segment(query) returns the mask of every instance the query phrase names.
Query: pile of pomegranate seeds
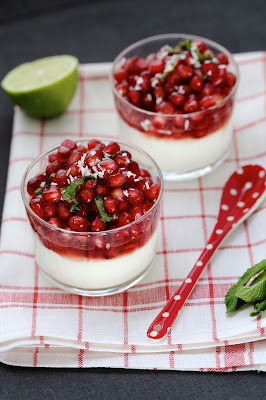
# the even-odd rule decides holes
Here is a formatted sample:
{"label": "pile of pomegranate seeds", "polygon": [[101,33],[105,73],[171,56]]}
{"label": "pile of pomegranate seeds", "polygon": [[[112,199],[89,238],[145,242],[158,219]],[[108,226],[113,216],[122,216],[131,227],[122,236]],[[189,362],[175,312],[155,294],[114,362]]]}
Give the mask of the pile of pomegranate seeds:
{"label": "pile of pomegranate seeds", "polygon": [[[114,73],[116,91],[130,103],[137,107],[154,113],[171,115],[173,118],[152,117],[148,114],[146,119],[134,110],[130,110],[120,99],[116,97],[116,105],[121,116],[128,124],[144,132],[157,135],[165,135],[180,138],[188,135],[194,137],[201,137],[216,130],[227,121],[232,112],[232,99],[228,99],[228,102],[219,109],[212,112],[208,110],[221,102],[232,90],[236,82],[236,76],[228,70],[228,57],[222,53],[216,54],[201,41],[188,39],[174,47],[165,45],[157,53],[149,54],[146,58],[136,57],[125,59],[123,64]],[[206,113],[186,119],[181,115],[206,110]]]}
{"label": "pile of pomegranate seeds", "polygon": [[121,150],[117,142],[111,142],[106,145],[97,140],[90,140],[87,146],[79,145],[70,140],[64,140],[56,153],[49,154],[49,163],[45,172],[29,180],[27,186],[27,191],[31,197],[29,205],[38,216],[52,225],[72,231],[85,232],[96,232],[112,230],[128,224],[138,219],[148,211],[153,205],[160,193],[160,186],[154,183],[149,172],[139,167],[138,163],[132,160],[131,154],[127,151]]}

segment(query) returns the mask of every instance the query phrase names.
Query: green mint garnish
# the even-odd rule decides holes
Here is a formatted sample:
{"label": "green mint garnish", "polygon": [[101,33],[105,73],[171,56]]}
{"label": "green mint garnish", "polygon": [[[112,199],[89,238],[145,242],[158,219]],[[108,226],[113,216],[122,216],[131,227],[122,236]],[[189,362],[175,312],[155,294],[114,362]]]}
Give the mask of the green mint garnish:
{"label": "green mint garnish", "polygon": [[42,194],[42,188],[38,188],[38,189],[34,191],[35,196],[36,195],[38,195]]}
{"label": "green mint garnish", "polygon": [[190,50],[192,41],[191,39],[187,39],[182,43],[180,44],[180,48],[182,51],[189,50]]}
{"label": "green mint garnish", "polygon": [[[70,209],[70,212],[77,212],[81,210],[81,206],[79,204],[78,206],[78,201],[77,204],[73,204],[72,205]],[[76,199],[75,200],[76,202]]]}
{"label": "green mint garnish", "polygon": [[171,54],[179,54],[183,51],[177,46],[179,45],[172,47],[171,46],[168,50],[168,52]]}
{"label": "green mint garnish", "polygon": [[108,155],[106,152],[107,157],[111,158],[112,159],[117,155],[121,153],[121,151],[116,152],[115,154],[111,155]]}
{"label": "green mint garnish", "polygon": [[[225,301],[226,305],[227,313],[233,312],[244,306],[248,304],[253,304],[256,310],[256,311],[251,313],[250,316],[254,316],[259,314],[261,312],[266,310],[266,260],[262,260],[261,262],[250,268],[246,271],[236,284],[231,287],[228,291],[225,297]],[[253,277],[258,274],[259,274],[251,283],[250,285],[246,286]]]}
{"label": "green mint garnish", "polygon": [[203,75],[203,79],[205,82],[208,78],[208,77],[205,73],[205,75]]}
{"label": "green mint garnish", "polygon": [[101,217],[101,220],[106,223],[107,222],[111,222],[109,221],[113,220],[114,216],[109,216],[106,212],[103,205],[104,198],[101,196],[96,196],[95,198],[95,202]]}
{"label": "green mint garnish", "polygon": [[71,212],[80,210],[80,207],[78,210],[79,205],[77,204],[79,204],[75,197],[77,187],[83,184],[87,181],[91,179],[96,179],[94,176],[90,175],[89,176],[85,176],[79,180],[75,182],[71,182],[69,186],[65,187],[60,189],[62,198],[66,201],[73,204],[70,210]]}
{"label": "green mint garnish", "polygon": [[197,48],[194,50],[197,56],[200,63],[203,63],[206,59],[204,55],[200,52],[198,48]]}

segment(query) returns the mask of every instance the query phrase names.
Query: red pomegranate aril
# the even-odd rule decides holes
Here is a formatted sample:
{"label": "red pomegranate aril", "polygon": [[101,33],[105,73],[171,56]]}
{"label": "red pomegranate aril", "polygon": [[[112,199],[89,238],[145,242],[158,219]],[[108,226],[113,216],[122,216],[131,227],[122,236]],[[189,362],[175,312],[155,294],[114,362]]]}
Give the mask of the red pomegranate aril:
{"label": "red pomegranate aril", "polygon": [[123,200],[125,197],[125,195],[122,188],[120,187],[116,187],[118,188],[112,188],[110,192],[110,194],[118,200]]}
{"label": "red pomegranate aril", "polygon": [[130,203],[135,206],[135,205],[139,205],[143,203],[145,199],[145,195],[144,194],[141,190],[132,188],[129,188],[128,191],[128,198],[127,198]]}
{"label": "red pomegranate aril", "polygon": [[203,97],[199,104],[201,109],[204,110],[214,106],[216,104],[214,99],[213,96],[206,96],[204,97]]}
{"label": "red pomegranate aril", "polygon": [[57,172],[60,168],[61,167],[61,163],[57,160],[55,160],[55,161],[49,164],[46,169],[46,174],[48,177],[53,173]]}
{"label": "red pomegranate aril", "polygon": [[112,175],[105,178],[105,182],[107,186],[112,187],[117,187],[121,186],[125,183],[126,179],[122,174],[123,173],[119,173]]}
{"label": "red pomegranate aril", "polygon": [[92,149],[96,148],[97,145],[101,144],[101,141],[96,139],[93,139],[89,141],[88,144],[88,151],[92,150]]}
{"label": "red pomegranate aril", "polygon": [[152,95],[149,93],[145,93],[142,98],[142,102],[143,106],[147,108],[148,109],[152,108],[154,104],[154,101]]}
{"label": "red pomegranate aril", "polygon": [[217,65],[210,61],[205,61],[202,65],[202,69],[203,73],[207,75],[208,76],[214,76],[218,74],[218,70]]}
{"label": "red pomegranate aril", "polygon": [[136,85],[137,79],[137,75],[132,75],[128,76],[128,81],[129,85],[134,87]]}
{"label": "red pomegranate aril", "polygon": [[115,142],[111,141],[107,146],[106,144],[104,151],[110,155],[114,155],[114,154],[119,152],[120,151],[120,147],[117,142]]}
{"label": "red pomegranate aril", "polygon": [[91,225],[91,231],[94,232],[104,231],[105,229],[105,223],[101,220],[100,216],[97,216],[92,220]]}
{"label": "red pomegranate aril", "polygon": [[127,95],[129,86],[127,82],[123,82],[116,86],[117,93],[118,92],[122,97],[126,97]]}
{"label": "red pomegranate aril", "polygon": [[97,183],[95,179],[91,179],[87,181],[86,181],[84,185],[85,188],[91,188],[95,187]]}
{"label": "red pomegranate aril", "polygon": [[87,216],[89,211],[89,205],[87,204],[82,204],[80,210],[75,214],[82,217],[83,217]]}
{"label": "red pomegranate aril", "polygon": [[34,192],[38,189],[40,188],[41,182],[37,177],[34,177],[30,179],[27,184],[27,191],[30,196],[34,196],[35,194]]}
{"label": "red pomegranate aril", "polygon": [[224,77],[225,83],[229,86],[234,86],[234,85],[236,81],[236,77],[233,73],[229,72],[226,72],[225,75],[225,79]]}
{"label": "red pomegranate aril", "polygon": [[195,76],[191,79],[190,83],[190,87],[194,90],[197,91],[201,91],[203,89],[204,83],[203,79],[200,78],[196,76]]}
{"label": "red pomegranate aril", "polygon": [[164,87],[165,91],[165,92],[168,96],[172,94],[171,93],[175,92],[177,90],[177,86],[173,84],[169,83],[166,83]]}
{"label": "red pomegranate aril", "polygon": [[130,88],[128,92],[128,96],[129,100],[133,105],[138,106],[140,105],[141,101],[141,95],[140,91],[136,90],[132,88]]}
{"label": "red pomegranate aril", "polygon": [[94,189],[94,190],[96,194],[96,195],[101,196],[108,196],[109,194],[109,189],[104,185],[98,185],[100,186],[96,186]]}
{"label": "red pomegranate aril", "polygon": [[44,201],[50,203],[54,203],[60,201],[61,197],[61,192],[59,187],[57,186],[51,186],[49,187],[44,189],[42,193],[42,197]]}
{"label": "red pomegranate aril", "polygon": [[73,216],[71,216],[68,221],[68,223],[71,229],[77,231],[82,232],[86,231],[87,227],[88,227],[89,223],[88,219],[85,217],[81,217],[77,215]]}
{"label": "red pomegranate aril", "polygon": [[139,175],[144,178],[149,177],[147,178],[151,178],[151,175],[149,171],[145,169],[140,169],[140,171]]}
{"label": "red pomegranate aril", "polygon": [[118,70],[114,73],[114,77],[116,81],[121,82],[127,78],[127,73],[124,69],[120,69]]}
{"label": "red pomegranate aril", "polygon": [[184,112],[187,113],[192,113],[197,111],[198,109],[198,104],[196,100],[192,99],[188,100],[184,105]]}
{"label": "red pomegranate aril", "polygon": [[224,80],[224,76],[220,75],[217,76],[213,78],[211,78],[211,81],[214,86],[219,86],[223,84]]}
{"label": "red pomegranate aril", "polygon": [[47,222],[51,225],[52,225],[59,228],[61,227],[61,222],[60,218],[56,217],[51,217]]}
{"label": "red pomegranate aril", "polygon": [[175,110],[174,106],[169,102],[165,101],[164,101],[159,104],[156,104],[156,111],[165,114],[174,114]]}
{"label": "red pomegranate aril", "polygon": [[130,208],[129,212],[134,220],[135,220],[139,219],[143,214],[144,216],[144,214],[142,206],[135,206]]}
{"label": "red pomegranate aril", "polygon": [[96,148],[94,148],[88,152],[85,158],[84,163],[86,165],[91,167],[95,165],[100,161],[102,160],[103,156],[102,152],[98,149]]}
{"label": "red pomegranate aril", "polygon": [[67,174],[66,170],[62,169],[61,169],[57,171],[55,175],[55,180],[57,184],[61,187],[65,187],[69,185],[68,184]]}
{"label": "red pomegranate aril", "polygon": [[208,96],[213,94],[215,89],[213,85],[210,83],[206,83],[202,91],[202,96]]}
{"label": "red pomegranate aril", "polygon": [[148,177],[145,177],[145,178],[136,182],[136,185],[137,189],[144,191],[146,189],[152,184],[152,180]]}
{"label": "red pomegranate aril", "polygon": [[148,63],[146,59],[144,58],[140,58],[140,57],[136,60],[135,67],[137,73],[140,73],[148,69]]}
{"label": "red pomegranate aril", "polygon": [[149,72],[154,75],[158,73],[159,73],[163,72],[164,68],[164,65],[162,61],[160,60],[152,60],[154,61],[150,62],[149,67]]}
{"label": "red pomegranate aril", "polygon": [[184,94],[179,93],[175,92],[173,92],[169,97],[168,99],[170,103],[176,106],[179,106],[183,104],[184,103],[186,98]]}
{"label": "red pomegranate aril", "polygon": [[49,155],[48,158],[49,163],[52,163],[57,160],[57,153],[53,153]]}
{"label": "red pomegranate aril", "polygon": [[71,151],[68,147],[64,146],[61,145],[58,150],[57,153],[57,158],[60,162],[64,163],[64,162],[68,161],[69,157],[70,157]]}
{"label": "red pomegranate aril", "polygon": [[81,190],[78,195],[79,202],[83,204],[89,203],[94,199],[95,195],[94,190],[91,188],[85,188]]}
{"label": "red pomegranate aril", "polygon": [[59,217],[63,220],[68,220],[71,216],[70,209],[71,205],[70,203],[59,201],[56,205],[56,210]]}
{"label": "red pomegranate aril", "polygon": [[77,146],[75,142],[71,140],[68,139],[64,140],[61,144],[61,146],[63,146],[67,147],[72,151],[77,148]]}
{"label": "red pomegranate aril", "polygon": [[106,178],[106,176],[114,174],[118,169],[118,167],[116,163],[113,159],[104,159],[98,163],[98,169],[104,171],[104,175]]}
{"label": "red pomegranate aril", "polygon": [[108,196],[104,201],[103,203],[105,211],[109,214],[114,214],[118,212],[118,201],[115,197],[111,196]]}
{"label": "red pomegranate aril", "polygon": [[120,201],[119,200],[119,204],[118,207],[119,211],[127,211],[129,210],[131,206],[129,202],[125,199]]}
{"label": "red pomegranate aril", "polygon": [[180,64],[177,69],[179,76],[182,80],[186,80],[191,79],[191,78],[193,75],[193,71],[192,67],[186,65]]}
{"label": "red pomegranate aril", "polygon": [[153,202],[147,201],[145,201],[142,205],[142,207],[144,214],[148,212],[151,207],[153,206]]}
{"label": "red pomegranate aril", "polygon": [[87,149],[86,147],[82,145],[78,145],[76,150],[81,154],[82,154],[86,153]]}
{"label": "red pomegranate aril", "polygon": [[201,53],[204,53],[206,49],[206,44],[205,46],[204,42],[201,41],[196,39],[197,40],[193,40],[192,44],[193,42],[193,46],[194,45],[198,48]]}
{"label": "red pomegranate aril", "polygon": [[36,197],[32,199],[31,199],[29,204],[31,208],[39,217],[43,219],[44,217],[45,209],[45,205],[41,197],[39,196]]}
{"label": "red pomegranate aril", "polygon": [[69,166],[73,165],[73,164],[78,162],[81,158],[81,154],[78,150],[74,150],[70,156],[68,160],[68,161],[67,165]]}
{"label": "red pomegranate aril", "polygon": [[73,177],[81,177],[81,173],[80,169],[77,164],[73,164],[70,169],[68,175],[71,175]]}
{"label": "red pomegranate aril", "polygon": [[218,53],[220,54],[216,54],[218,55],[216,56],[220,63],[224,65],[228,65],[229,61],[228,63],[228,59],[227,56],[223,53]]}
{"label": "red pomegranate aril", "polygon": [[134,161],[131,161],[127,167],[127,169],[133,173],[138,176],[140,175],[140,169],[138,163]]}
{"label": "red pomegranate aril", "polygon": [[159,195],[160,191],[160,186],[156,184],[152,184],[149,189],[147,189],[145,190],[145,194],[147,198],[150,202],[155,202],[157,199]]}
{"label": "red pomegranate aril", "polygon": [[123,226],[128,224],[132,222],[133,220],[132,216],[126,211],[121,211],[123,212],[119,213],[118,218],[118,222],[120,226]]}
{"label": "red pomegranate aril", "polygon": [[155,87],[153,91],[154,96],[157,98],[165,99],[164,98],[166,97],[166,93],[163,87],[159,86],[157,87]]}
{"label": "red pomegranate aril", "polygon": [[55,203],[48,203],[50,204],[46,204],[44,210],[44,218],[47,218],[48,219],[55,216],[56,214],[56,207]]}

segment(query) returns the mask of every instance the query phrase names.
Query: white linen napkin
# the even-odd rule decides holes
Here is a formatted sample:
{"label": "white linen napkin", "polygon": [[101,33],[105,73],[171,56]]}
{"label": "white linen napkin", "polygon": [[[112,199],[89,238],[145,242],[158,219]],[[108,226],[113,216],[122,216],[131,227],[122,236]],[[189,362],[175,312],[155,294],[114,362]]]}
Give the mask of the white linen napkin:
{"label": "white linen napkin", "polygon": [[21,200],[19,188],[22,175],[28,165],[37,155],[66,138],[118,137],[117,119],[108,78],[111,64],[89,64],[80,66],[80,77],[78,90],[67,112],[63,115],[51,120],[41,121],[29,117],[15,107],[13,131],[6,194],[3,214],[0,252],[0,361],[11,365],[58,367],[118,367],[122,368],[227,371],[249,369],[266,370],[265,317],[249,318],[250,309],[244,310],[231,317],[225,314],[224,296],[227,290],[249,266],[266,258],[266,237],[265,233],[266,217],[265,203],[222,244],[198,282],[166,340],[156,344],[149,342],[146,336],[148,326],[194,264],[213,228],[218,211],[222,188],[229,176],[238,166],[250,163],[266,166],[266,55],[261,52],[236,55],[240,70],[241,78],[234,115],[234,140],[230,156],[219,169],[200,179],[166,186],[162,207],[158,247],[153,267],[144,280],[124,293],[102,298],[89,298],[68,294],[55,287],[44,277],[35,264],[33,235]]}

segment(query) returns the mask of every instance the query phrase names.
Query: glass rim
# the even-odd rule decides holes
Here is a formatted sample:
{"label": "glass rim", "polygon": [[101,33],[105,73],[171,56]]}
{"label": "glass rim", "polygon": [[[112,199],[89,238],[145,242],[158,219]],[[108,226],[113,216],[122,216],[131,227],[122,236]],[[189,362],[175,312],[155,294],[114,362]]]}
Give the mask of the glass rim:
{"label": "glass rim", "polygon": [[[238,65],[234,59],[232,54],[223,46],[209,39],[199,36],[182,33],[171,33],[167,34],[163,34],[151,36],[140,40],[128,46],[121,52],[117,55],[112,64],[111,73],[110,71],[109,77],[113,93],[116,96],[126,105],[131,107],[135,111],[153,117],[157,116],[171,118],[175,118],[177,115],[186,118],[194,117],[205,113],[211,111],[217,110],[229,100],[235,93],[237,89],[239,82],[239,69]],[[192,113],[180,114],[167,114],[145,110],[134,105],[127,100],[116,90],[114,76],[114,70],[117,63],[130,51],[139,47],[144,44],[157,41],[163,39],[185,39],[200,40],[207,44],[208,44],[222,52],[225,53],[229,60],[229,64],[233,65],[236,70],[236,81],[230,93],[219,103],[205,110],[200,110]]]}
{"label": "glass rim", "polygon": [[[143,221],[159,204],[161,200],[164,188],[164,184],[163,177],[162,173],[158,165],[154,159],[147,153],[143,150],[136,146],[129,144],[125,141],[119,140],[114,139],[118,144],[125,145],[141,154],[149,159],[155,167],[159,177],[160,183],[160,192],[158,197],[152,207],[143,215],[140,218],[120,227],[111,230],[107,230],[98,232],[87,232],[69,231],[63,228],[57,227],[50,224],[46,221],[41,218],[33,211],[29,205],[29,202],[26,198],[24,190],[27,176],[31,169],[42,159],[50,153],[53,152],[61,146],[58,144],[50,148],[43,152],[29,164],[22,176],[20,188],[21,196],[25,207],[27,211],[31,214],[42,224],[48,228],[57,231],[64,233],[77,235],[78,236],[97,236],[110,234],[118,232],[122,230],[127,229],[134,225]],[[82,138],[78,140],[69,139],[78,143],[87,142],[90,140],[96,138]],[[113,137],[97,137],[97,140],[104,141],[112,141]]]}

